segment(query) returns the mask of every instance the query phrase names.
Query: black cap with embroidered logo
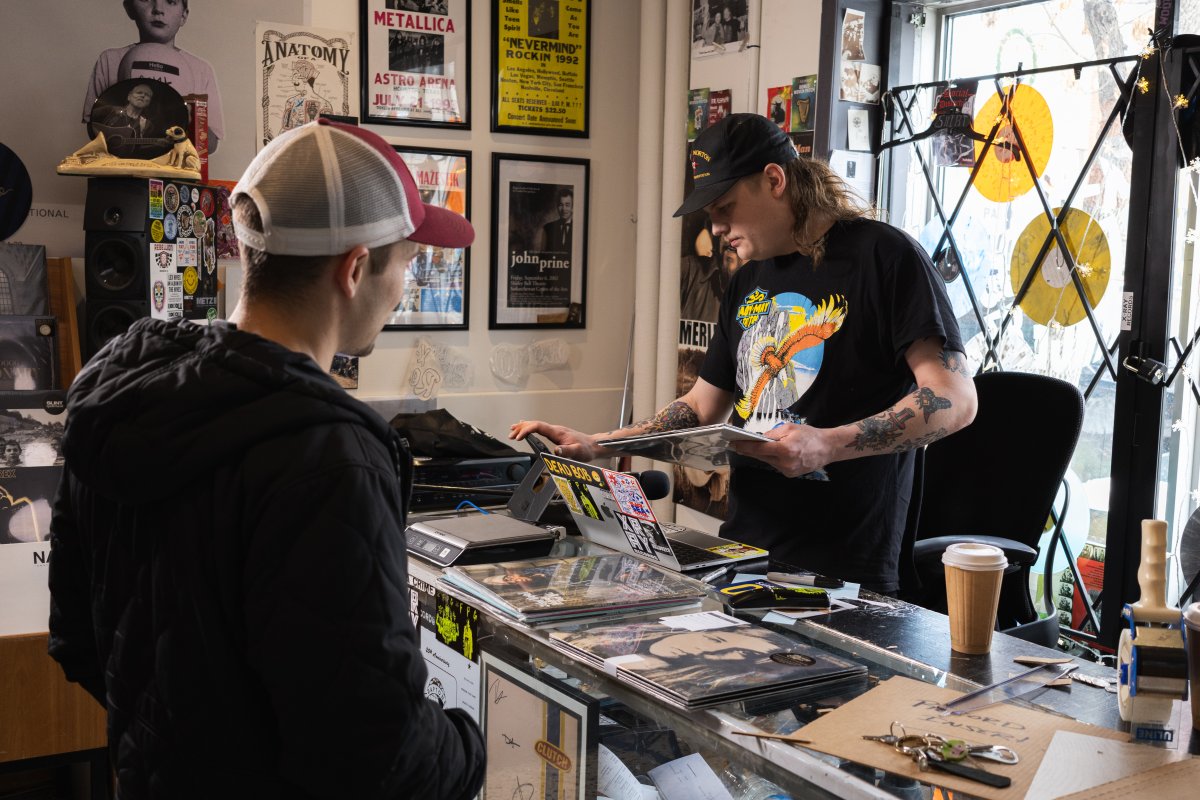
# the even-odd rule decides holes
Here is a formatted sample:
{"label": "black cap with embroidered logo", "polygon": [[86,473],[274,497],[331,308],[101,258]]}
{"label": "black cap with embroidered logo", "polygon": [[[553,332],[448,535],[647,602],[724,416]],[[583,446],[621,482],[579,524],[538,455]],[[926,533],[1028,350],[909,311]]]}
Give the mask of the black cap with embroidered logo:
{"label": "black cap with embroidered logo", "polygon": [[741,178],[759,172],[769,163],[784,164],[799,157],[794,146],[786,134],[768,118],[757,114],[738,113],[729,115],[702,132],[691,145],[689,158],[693,174],[694,188],[674,215],[678,217],[701,209],[722,196]]}

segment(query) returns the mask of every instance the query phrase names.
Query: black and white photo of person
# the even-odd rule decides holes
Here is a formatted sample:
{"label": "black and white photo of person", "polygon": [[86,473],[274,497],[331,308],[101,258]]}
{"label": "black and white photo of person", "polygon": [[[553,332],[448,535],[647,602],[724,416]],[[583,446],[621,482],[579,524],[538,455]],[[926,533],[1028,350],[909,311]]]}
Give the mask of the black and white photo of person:
{"label": "black and white photo of person", "polygon": [[569,186],[559,186],[555,192],[555,206],[557,218],[543,225],[542,230],[542,241],[540,249],[544,251],[562,253],[569,255],[572,251],[572,227],[574,204],[574,189]]}
{"label": "black and white photo of person", "polygon": [[864,103],[875,104],[880,103],[881,77],[881,66],[864,62],[858,65],[858,75],[859,101]]}
{"label": "black and white photo of person", "polygon": [[220,92],[214,70],[207,60],[175,45],[176,36],[189,17],[189,0],[122,0],[123,11],[137,26],[139,40],[135,43],[102,51],[97,58],[85,94],[82,118],[83,123],[90,122],[95,101],[109,87],[121,80],[132,78],[145,78],[169,84],[181,97],[191,94],[208,95],[209,153],[215,153],[224,134],[223,116]]}
{"label": "black and white photo of person", "polygon": [[865,16],[863,12],[851,9],[846,9],[843,17],[841,55],[842,61],[861,61],[865,59],[863,46],[865,31]]}
{"label": "black and white photo of person", "polygon": [[[94,132],[104,134],[109,152],[122,158],[153,157],[161,154],[168,141],[163,136],[164,126],[154,118],[152,107],[154,100],[154,87],[150,81],[136,81],[129,89],[121,105],[109,105],[104,101],[114,98],[104,97],[94,106],[91,126]],[[114,92],[121,94],[115,87]]]}
{"label": "black and white photo of person", "polygon": [[747,18],[748,12],[746,0],[710,0],[709,4],[710,26],[713,43],[723,45],[727,48],[732,44],[745,41],[747,37]]}
{"label": "black and white photo of person", "polygon": [[560,0],[530,0],[528,7],[527,28],[529,37],[558,40],[559,36],[559,10]]}
{"label": "black and white photo of person", "polygon": [[388,69],[397,72],[411,72],[441,75],[444,70],[444,37],[436,34],[416,33],[407,31],[389,30],[388,37]]}
{"label": "black and white photo of person", "polygon": [[841,67],[841,75],[839,99],[846,101],[859,102],[862,94],[859,82],[859,62],[843,61]]}

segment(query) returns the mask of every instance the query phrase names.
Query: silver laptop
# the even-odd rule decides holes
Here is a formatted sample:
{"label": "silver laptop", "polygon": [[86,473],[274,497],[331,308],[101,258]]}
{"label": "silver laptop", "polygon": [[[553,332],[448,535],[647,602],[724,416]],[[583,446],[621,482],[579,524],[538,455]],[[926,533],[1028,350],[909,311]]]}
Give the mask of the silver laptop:
{"label": "silver laptop", "polygon": [[752,559],[766,559],[769,551],[732,540],[676,525],[659,523],[637,479],[633,476],[543,452],[540,457],[584,538],[608,548],[630,554],[680,572],[693,573]]}

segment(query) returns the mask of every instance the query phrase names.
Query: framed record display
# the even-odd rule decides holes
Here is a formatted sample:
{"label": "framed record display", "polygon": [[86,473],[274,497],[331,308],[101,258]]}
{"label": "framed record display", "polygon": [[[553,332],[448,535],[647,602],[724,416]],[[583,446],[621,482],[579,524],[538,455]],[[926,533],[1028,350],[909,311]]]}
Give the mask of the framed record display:
{"label": "framed record display", "polygon": [[581,137],[589,136],[590,26],[590,0],[492,0],[491,50],[492,54],[492,84],[491,131]]}
{"label": "framed record display", "polygon": [[489,300],[489,324],[491,328],[585,328],[585,308],[589,163],[586,159],[542,157],[494,153],[492,165],[492,215],[491,292]]}
{"label": "framed record display", "polygon": [[597,750],[599,718],[599,701],[545,674],[536,675],[487,650],[481,652],[482,683],[486,696],[480,721],[488,754],[487,776],[480,796],[481,800],[510,800],[515,797],[531,800],[585,800],[596,795]]}
{"label": "framed record display", "polygon": [[361,118],[364,123],[398,124],[466,128],[470,127],[470,0],[360,0],[361,18],[360,23],[362,90]]}
{"label": "framed record display", "polygon": [[[468,325],[469,248],[446,248],[422,245],[416,256],[406,269],[403,295],[400,303],[389,318],[384,329],[466,329]],[[470,219],[470,152],[464,151],[394,146],[416,180],[423,202],[451,210]]]}

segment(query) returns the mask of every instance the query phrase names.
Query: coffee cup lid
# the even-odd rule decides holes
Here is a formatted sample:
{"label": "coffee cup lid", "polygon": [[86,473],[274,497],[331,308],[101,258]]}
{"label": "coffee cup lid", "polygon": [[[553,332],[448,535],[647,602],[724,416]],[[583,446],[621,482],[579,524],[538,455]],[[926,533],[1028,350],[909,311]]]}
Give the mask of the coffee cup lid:
{"label": "coffee cup lid", "polygon": [[1183,617],[1191,627],[1200,628],[1200,602],[1194,602],[1187,607],[1183,613]]}
{"label": "coffee cup lid", "polygon": [[986,571],[1005,568],[1008,563],[1003,551],[999,548],[992,545],[972,543],[959,543],[948,546],[942,557],[942,563],[966,570]]}

